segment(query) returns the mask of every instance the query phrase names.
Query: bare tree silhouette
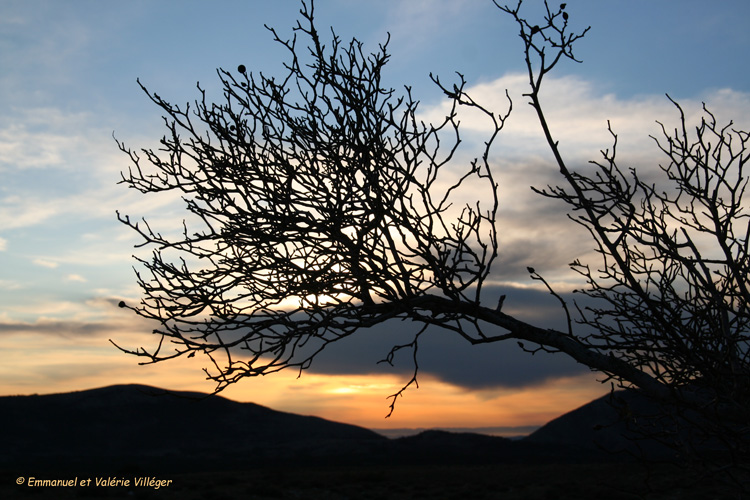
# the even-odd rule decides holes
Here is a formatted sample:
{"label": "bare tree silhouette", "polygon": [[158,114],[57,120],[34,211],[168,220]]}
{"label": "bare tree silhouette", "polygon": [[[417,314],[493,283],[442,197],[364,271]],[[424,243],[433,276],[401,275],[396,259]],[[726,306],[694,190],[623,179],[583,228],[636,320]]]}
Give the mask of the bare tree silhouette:
{"label": "bare tree silhouette", "polygon": [[[392,362],[396,351],[412,349],[414,376],[392,397],[391,412],[399,395],[418,379],[418,343],[430,325],[448,329],[475,345],[514,339],[547,351],[564,353],[622,387],[634,387],[664,406],[675,419],[697,422],[713,446],[732,453],[736,464],[747,459],[750,391],[748,349],[748,215],[744,209],[748,133],[718,124],[706,107],[703,120],[692,133],[678,104],[681,127],[655,140],[668,162],[661,166],[666,189],[643,182],[634,168],[619,168],[615,158],[617,134],[591,174],[569,169],[543,111],[540,93],[544,77],[564,58],[576,61],[572,46],[588,32],[571,33],[565,3],[554,10],[547,3],[543,23],[530,23],[521,14],[522,0],[514,7],[495,5],[517,21],[529,77],[529,97],[560,173],[561,186],[536,190],[571,206],[571,219],[588,229],[602,262],[595,267],[576,261],[570,266],[587,281],[582,293],[598,305],[585,307],[566,303],[533,268],[528,271],[559,300],[568,320],[564,330],[542,328],[503,313],[501,304],[483,304],[482,293],[498,251],[496,218],[499,202],[489,152],[513,106],[497,115],[467,95],[463,75],[454,86],[432,78],[452,104],[445,120],[436,125],[421,123],[409,86],[402,96],[382,87],[381,73],[388,60],[387,42],[370,55],[356,39],[345,45],[334,33],[327,47],[314,25],[314,6],[303,2],[293,39],[285,40],[269,27],[275,40],[289,51],[282,78],[219,70],[225,101],[208,103],[204,89],[194,107],[173,105],[140,85],[166,116],[167,133],[160,150],[135,152],[118,142],[133,164],[121,182],[144,193],[178,191],[201,229],[184,228],[173,238],[118,213],[118,218],[139,233],[154,250],[150,260],[140,260],[148,275],[137,274],[144,296],[138,305],[119,304],[157,323],[158,347],[125,351],[154,362],[202,352],[212,360],[206,375],[222,389],[238,380],[293,367],[303,371],[326,346],[368,327],[394,319],[414,321],[419,325],[407,342],[393,347],[384,361]],[[479,156],[458,174],[453,156],[461,140],[456,113],[461,105],[479,110],[493,127]],[[454,212],[453,203],[468,192],[478,201]],[[307,53],[299,49],[298,36],[309,40]]]}
{"label": "bare tree silhouette", "polygon": [[[216,372],[208,372],[220,389],[244,377],[268,373],[293,366],[304,370],[325,346],[365,328],[397,317],[451,328],[472,341],[491,341],[471,335],[457,320],[466,313],[441,309],[446,303],[478,308],[482,287],[497,253],[497,187],[487,161],[488,152],[506,117],[492,114],[463,94],[464,81],[445,91],[452,101],[452,110],[440,125],[425,125],[416,118],[418,104],[408,89],[400,98],[381,86],[381,72],[388,59],[387,42],[374,54],[366,55],[357,39],[344,46],[335,35],[327,49],[313,23],[313,7],[304,4],[293,40],[282,40],[272,28],[275,39],[289,50],[288,73],[281,79],[250,75],[242,65],[238,75],[219,70],[227,102],[220,104],[207,103],[204,90],[195,110],[172,105],[154,93],[148,96],[168,115],[169,136],[162,139],[163,152],[142,151],[157,173],[145,173],[139,154],[118,143],[135,164],[122,181],[144,193],[174,190],[183,193],[189,210],[204,225],[200,233],[185,227],[181,236],[173,240],[126,216],[117,216],[156,248],[151,261],[142,261],[150,277],[138,279],[146,297],[132,310],[161,324],[156,334],[178,346],[175,350],[134,351],[152,362],[202,351],[212,359]],[[456,107],[468,106],[481,110],[494,127],[481,158],[466,166],[461,174],[446,170],[460,141]],[[457,192],[484,188],[486,206],[466,205],[455,220],[447,216]],[[302,61],[297,44],[298,33],[309,39],[309,61]],[[167,259],[166,251],[188,257],[174,264]],[[416,349],[421,330],[407,346]]]}

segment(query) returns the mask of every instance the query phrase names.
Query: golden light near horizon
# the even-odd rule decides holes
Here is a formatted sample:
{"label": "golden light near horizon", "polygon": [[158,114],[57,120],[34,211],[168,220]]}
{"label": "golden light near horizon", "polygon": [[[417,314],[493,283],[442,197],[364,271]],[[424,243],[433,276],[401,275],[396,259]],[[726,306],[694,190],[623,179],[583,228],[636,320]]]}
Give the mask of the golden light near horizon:
{"label": "golden light near horizon", "polygon": [[[219,395],[236,401],[257,403],[277,410],[315,416],[369,428],[387,429],[445,427],[499,427],[540,426],[564,412],[574,409],[604,394],[607,390],[591,374],[551,380],[537,385],[523,388],[493,388],[481,391],[470,391],[428,375],[419,377],[419,387],[410,388],[396,403],[396,411],[387,419],[390,401],[388,397],[402,387],[408,379],[404,374],[378,375],[349,374],[329,375],[306,372],[300,373],[290,369],[267,376],[243,380],[226,389]],[[42,336],[30,333],[17,336],[13,343],[4,343],[5,361],[0,369],[0,393],[13,395],[62,393],[118,384],[139,384],[155,386],[169,390],[210,393],[215,385],[200,375],[206,361],[182,357],[171,362],[138,366],[136,360],[117,351],[101,336],[73,344],[63,336]],[[31,360],[21,355],[29,344],[39,345],[45,344]],[[143,340],[143,334],[132,334],[131,340]]]}
{"label": "golden light near horizon", "polygon": [[575,409],[605,394],[609,390],[590,375],[558,379],[526,388],[493,389],[477,393],[439,380],[431,376],[420,377],[419,388],[410,389],[396,401],[396,410],[387,418],[390,401],[387,397],[402,387],[407,379],[398,375],[321,375],[307,372],[299,378],[293,373],[278,373],[270,377],[256,379],[227,388],[222,394],[233,399],[254,402],[296,413],[311,414],[332,420],[378,429],[449,427],[529,427],[540,426],[568,411]]}

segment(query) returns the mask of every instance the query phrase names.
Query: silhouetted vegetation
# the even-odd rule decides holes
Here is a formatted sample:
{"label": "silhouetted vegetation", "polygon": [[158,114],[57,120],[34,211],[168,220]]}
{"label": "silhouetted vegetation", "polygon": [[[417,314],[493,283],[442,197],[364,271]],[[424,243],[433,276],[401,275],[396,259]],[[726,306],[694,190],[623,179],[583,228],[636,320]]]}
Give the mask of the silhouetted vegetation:
{"label": "silhouetted vegetation", "polygon": [[[302,3],[301,17],[289,41],[270,28],[275,41],[288,49],[287,73],[275,78],[251,73],[243,65],[235,72],[219,70],[225,101],[209,102],[204,91],[192,107],[174,105],[144,87],[144,91],[165,114],[168,131],[158,151],[135,152],[118,142],[134,163],[121,182],[144,193],[179,192],[199,229],[185,223],[180,234],[170,236],[118,214],[154,251],[150,260],[139,260],[148,274],[137,276],[144,295],[139,304],[120,304],[157,324],[158,347],[125,351],[152,362],[203,353],[212,361],[206,373],[221,389],[239,380],[292,367],[303,371],[327,345],[388,320],[411,320],[419,325],[408,340],[390,350],[388,363],[400,349],[413,351],[414,375],[392,398],[391,409],[402,392],[418,379],[418,343],[430,325],[448,329],[473,344],[520,340],[529,351],[561,352],[603,374],[618,387],[634,387],[662,406],[644,429],[692,460],[739,467],[747,461],[750,384],[748,284],[750,222],[745,196],[748,133],[717,122],[706,106],[701,123],[689,125],[679,104],[680,127],[654,139],[665,156],[658,185],[644,181],[635,167],[622,168],[616,161],[617,134],[594,168],[574,170],[567,165],[545,115],[540,91],[545,76],[563,59],[575,60],[573,47],[587,32],[571,32],[565,3],[555,9],[546,4],[545,18],[534,23],[522,17],[520,0],[514,8],[495,4],[517,22],[529,79],[529,98],[560,174],[560,185],[536,190],[571,207],[571,219],[587,229],[602,260],[598,263],[573,262],[570,267],[585,279],[586,306],[568,303],[531,267],[528,272],[559,300],[568,320],[564,329],[545,329],[504,313],[501,304],[486,304],[482,294],[497,256],[497,170],[489,162],[489,152],[513,105],[499,113],[485,108],[466,93],[462,75],[454,85],[432,77],[450,103],[448,115],[438,124],[421,123],[409,86],[400,94],[382,87],[381,74],[388,60],[387,42],[369,55],[357,39],[345,44],[335,35],[325,43],[315,26],[312,4]],[[467,166],[454,165],[453,158],[461,137],[456,113],[461,106],[480,111],[492,128],[483,150]],[[454,212],[453,203],[468,192],[477,200]],[[638,416],[622,407],[623,419],[636,423]]]}

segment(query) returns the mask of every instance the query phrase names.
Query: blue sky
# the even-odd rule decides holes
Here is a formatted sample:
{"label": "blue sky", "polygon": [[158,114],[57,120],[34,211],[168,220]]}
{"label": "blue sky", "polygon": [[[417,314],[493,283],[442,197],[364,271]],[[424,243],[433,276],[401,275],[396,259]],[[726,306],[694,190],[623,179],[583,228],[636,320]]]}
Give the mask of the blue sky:
{"label": "blue sky", "polygon": [[[128,161],[117,149],[112,134],[133,148],[153,147],[164,132],[159,112],[140,90],[135,78],[172,102],[189,102],[197,96],[196,81],[216,93],[216,67],[233,70],[241,62],[252,72],[278,73],[284,51],[273,43],[264,23],[289,36],[300,6],[297,1],[72,1],[6,0],[0,4],[0,305],[0,393],[15,394],[81,389],[131,381],[173,388],[210,391],[198,364],[176,363],[143,368],[111,347],[109,337],[136,345],[149,342],[150,327],[113,306],[121,298],[137,300],[132,256],[137,238],[116,221],[115,210],[168,224],[181,219],[179,208],[165,200],[146,199],[116,184]],[[430,71],[449,81],[457,70],[465,75],[476,99],[502,110],[505,88],[510,88],[516,110],[494,153],[501,184],[504,247],[493,293],[508,293],[507,307],[521,315],[554,325],[559,312],[526,276],[525,267],[531,264],[565,291],[576,286],[564,263],[591,253],[583,234],[567,225],[559,207],[532,195],[527,186],[555,182],[548,155],[539,141],[539,130],[523,101],[522,54],[514,23],[488,0],[318,0],[315,13],[320,31],[332,24],[343,41],[355,36],[373,50],[391,33],[386,82],[396,88],[411,84],[427,118],[440,119],[443,102],[428,77]],[[568,0],[572,26],[592,29],[575,51],[584,64],[565,62],[548,82],[542,96],[564,152],[582,165],[610,144],[605,129],[608,118],[621,136],[622,159],[654,172],[659,158],[648,135],[659,133],[654,120],[672,124],[677,116],[663,94],[677,98],[694,118],[703,100],[724,120],[734,119],[746,129],[750,108],[750,78],[747,62],[749,3],[743,0],[724,1]],[[443,426],[502,425],[545,420],[604,391],[589,373],[561,359],[524,357],[512,349],[496,346],[477,352],[440,333],[425,350],[425,380],[418,391],[411,391],[392,420],[396,426],[430,426],[425,409],[472,404],[475,412],[446,411]],[[324,357],[309,377],[252,381],[229,395],[284,409],[362,423],[382,422],[386,396],[397,390],[407,367],[389,373],[372,365],[384,354],[366,335]],[[469,114],[463,119],[469,145],[481,140],[482,124]],[[519,401],[546,400],[533,415],[507,409],[524,407]],[[542,2],[526,0],[529,17],[537,13]]]}

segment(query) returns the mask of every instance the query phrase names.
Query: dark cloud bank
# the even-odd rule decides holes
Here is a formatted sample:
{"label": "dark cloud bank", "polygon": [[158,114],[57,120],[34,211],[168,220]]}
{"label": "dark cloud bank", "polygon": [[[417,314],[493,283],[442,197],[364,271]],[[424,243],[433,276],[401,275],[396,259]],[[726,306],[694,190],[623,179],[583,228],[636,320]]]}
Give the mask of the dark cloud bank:
{"label": "dark cloud bank", "polygon": [[[446,382],[473,390],[497,387],[514,388],[537,385],[549,379],[586,373],[590,370],[561,353],[551,354],[540,352],[533,355],[523,351],[514,340],[473,346],[454,332],[433,327],[420,337],[418,349],[419,372],[422,376],[429,375]],[[420,329],[420,325],[412,322],[392,321],[359,332],[329,346],[314,360],[310,372],[325,374],[350,374],[395,373],[406,375],[413,371],[412,352],[410,348],[400,350],[393,359],[393,366],[378,362],[386,357],[392,346],[409,343]],[[550,328],[564,328],[564,314],[558,302],[546,292],[536,290],[505,287],[486,288],[486,301],[493,304],[502,293],[507,295],[503,310],[538,326]]]}
{"label": "dark cloud bank", "polygon": [[[554,378],[579,375],[588,371],[587,367],[578,364],[563,354],[551,354],[540,352],[533,355],[523,351],[514,340],[473,346],[454,332],[431,326],[420,338],[418,348],[419,376],[432,376],[445,382],[472,390],[499,388],[518,388],[537,385]],[[310,369],[311,373],[338,375],[395,374],[410,377],[414,367],[411,348],[403,348],[393,357],[393,366],[381,361],[385,359],[393,346],[410,343],[422,325],[409,321],[391,321],[371,328],[363,329],[350,336],[330,345],[316,357]],[[559,329],[564,328],[564,314],[558,302],[545,291],[531,289],[495,286],[485,288],[484,302],[493,305],[501,294],[505,294],[504,311],[538,326]],[[24,323],[0,323],[0,336],[31,332],[70,338],[112,337],[117,342],[117,332],[150,332],[151,324],[134,316],[128,320],[119,320],[108,322],[55,321],[34,324]],[[145,347],[152,347],[158,339],[145,337]]]}

